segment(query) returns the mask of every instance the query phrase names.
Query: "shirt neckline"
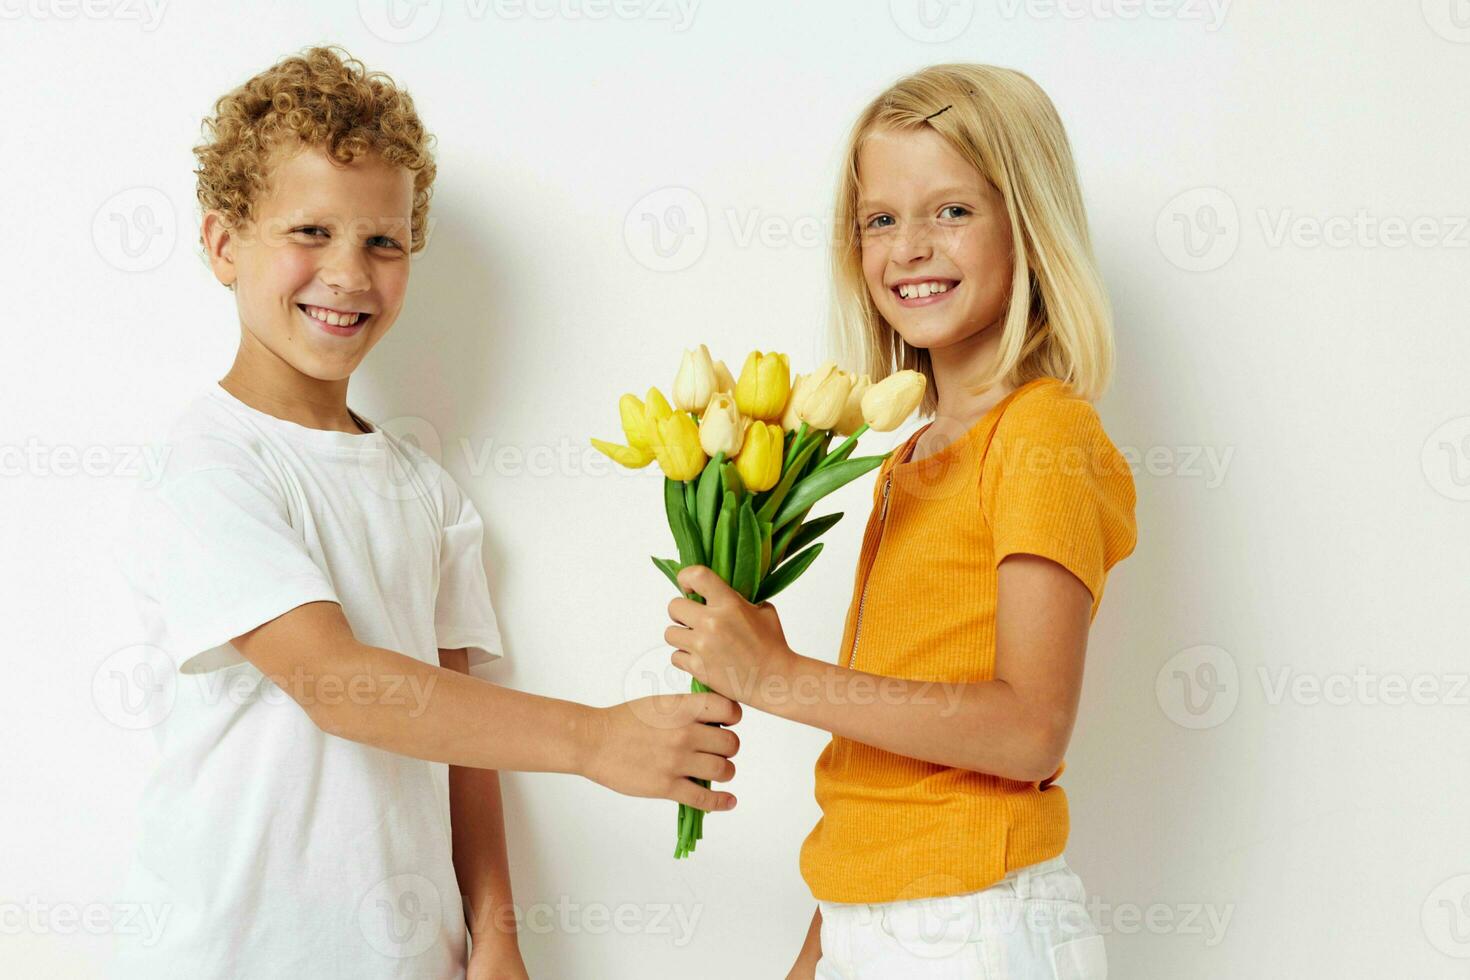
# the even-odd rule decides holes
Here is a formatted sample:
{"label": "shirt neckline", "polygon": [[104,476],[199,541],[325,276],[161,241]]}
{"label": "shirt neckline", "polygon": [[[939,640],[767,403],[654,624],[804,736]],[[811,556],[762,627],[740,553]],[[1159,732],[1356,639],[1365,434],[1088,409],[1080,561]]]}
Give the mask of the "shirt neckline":
{"label": "shirt neckline", "polygon": [[934,424],[933,419],[914,433],[909,438],[897,451],[893,470],[906,472],[915,471],[932,463],[943,463],[947,457],[972,441],[987,425],[991,418],[1023,392],[1046,382],[1059,382],[1058,378],[1043,376],[1024,383],[1009,393],[989,409],[970,427],[960,436],[936,452],[919,460],[910,459],[918,441]]}
{"label": "shirt neckline", "polygon": [[380,450],[384,447],[384,437],[380,425],[362,414],[349,409],[349,413],[371,426],[372,431],[364,433],[350,433],[333,430],[318,429],[277,417],[245,403],[216,381],[207,391],[210,395],[237,411],[243,413],[287,439],[300,445],[327,450],[344,450],[356,452]]}

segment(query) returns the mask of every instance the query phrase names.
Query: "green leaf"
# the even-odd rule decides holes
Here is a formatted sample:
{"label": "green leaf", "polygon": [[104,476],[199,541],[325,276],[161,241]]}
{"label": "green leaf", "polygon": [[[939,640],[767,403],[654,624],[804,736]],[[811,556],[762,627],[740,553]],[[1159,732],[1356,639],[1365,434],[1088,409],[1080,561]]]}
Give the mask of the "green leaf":
{"label": "green leaf", "polygon": [[722,451],[707,465],[699,478],[696,493],[696,521],[700,530],[703,549],[706,555],[712,555],[715,524],[721,497],[721,481],[720,472],[724,459]]}
{"label": "green leaf", "polygon": [[696,497],[697,495],[696,484],[694,480],[683,482],[684,505],[687,513],[697,524],[698,514]]}
{"label": "green leaf", "polygon": [[758,569],[762,545],[761,545],[759,525],[750,497],[748,495],[740,505],[733,574],[731,584],[736,591],[749,601],[754,596],[759,584]]}
{"label": "green leaf", "polygon": [[734,492],[726,490],[724,494],[721,508],[717,520],[714,541],[712,570],[728,585],[732,579],[735,547],[735,541],[739,510]]}
{"label": "green leaf", "polygon": [[787,542],[783,554],[787,552],[794,553],[809,545],[838,522],[843,516],[843,512],[837,512],[806,523],[792,522],[788,529],[794,528],[795,532]]}
{"label": "green leaf", "polygon": [[814,440],[799,449],[796,456],[789,462],[782,478],[764,499],[759,508],[757,516],[767,522],[771,521],[792,488],[799,480],[807,462],[819,447],[821,440]]}
{"label": "green leaf", "polygon": [[671,526],[679,552],[680,567],[705,564],[705,560],[698,528],[682,501],[684,484],[666,478],[666,482],[674,488],[672,493],[666,490],[666,509],[668,509]]}
{"label": "green leaf", "polygon": [[746,491],[736,465],[733,461],[727,461],[721,469],[721,479],[724,490],[733,492],[738,503],[745,495]]}
{"label": "green leaf", "polygon": [[858,440],[870,427],[865,423],[860,426],[839,445],[837,450],[827,455],[814,467],[814,471],[841,462],[849,457],[855,448]]}
{"label": "green leaf", "polygon": [[761,541],[761,555],[756,583],[763,581],[771,565],[772,553],[772,525],[769,521],[761,520],[757,517]]}
{"label": "green leaf", "polygon": [[678,523],[676,519],[676,511],[685,509],[682,483],[664,477],[664,501],[667,521],[671,531],[677,536]]}
{"label": "green leaf", "polygon": [[854,440],[842,445],[819,462],[813,471],[823,469],[846,460],[856,448],[857,444]]}
{"label": "green leaf", "polygon": [[816,469],[826,457],[828,447],[832,437],[831,431],[825,433],[819,442],[817,450],[809,459],[807,463],[803,468],[803,478],[816,470]]}
{"label": "green leaf", "polygon": [[665,574],[678,590],[682,593],[684,589],[678,584],[677,575],[679,568],[678,562],[672,559],[666,559],[651,556],[654,564]]}
{"label": "green leaf", "polygon": [[773,540],[772,565],[779,565],[783,558],[790,550],[790,542],[798,532],[811,508],[809,508],[799,515],[784,528],[774,533]]}
{"label": "green leaf", "polygon": [[810,436],[808,425],[804,420],[795,434],[794,438],[785,443],[785,452],[783,458],[783,472],[789,469],[796,454],[801,451]]}
{"label": "green leaf", "polygon": [[841,463],[818,470],[806,479],[799,482],[786,499],[772,522],[777,531],[784,527],[823,497],[860,476],[880,466],[888,458],[885,454],[846,460]]}
{"label": "green leaf", "polygon": [[761,585],[756,602],[763,602],[775,596],[802,575],[823,549],[824,543],[818,543],[799,553],[776,569]]}

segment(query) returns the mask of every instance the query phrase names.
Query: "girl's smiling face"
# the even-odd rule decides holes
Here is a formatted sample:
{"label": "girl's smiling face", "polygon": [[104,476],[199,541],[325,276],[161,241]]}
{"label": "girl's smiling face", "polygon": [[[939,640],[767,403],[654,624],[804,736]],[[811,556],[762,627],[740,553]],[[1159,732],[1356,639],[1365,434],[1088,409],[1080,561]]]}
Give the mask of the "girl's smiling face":
{"label": "girl's smiling face", "polygon": [[910,347],[933,350],[948,347],[976,336],[1004,316],[1010,292],[1013,263],[1010,222],[1001,193],[932,129],[926,127],[915,130],[876,130],[867,136],[858,152],[858,222],[864,279],[879,313]]}
{"label": "girl's smiling face", "polygon": [[372,153],[344,165],[332,161],[321,148],[310,147],[273,156],[268,191],[257,203],[254,218],[245,228],[225,238],[221,256],[210,255],[218,277],[235,285],[242,327],[256,341],[303,374],[321,380],[345,380],[396,320],[406,295],[410,264],[413,176],[405,169],[388,165]]}

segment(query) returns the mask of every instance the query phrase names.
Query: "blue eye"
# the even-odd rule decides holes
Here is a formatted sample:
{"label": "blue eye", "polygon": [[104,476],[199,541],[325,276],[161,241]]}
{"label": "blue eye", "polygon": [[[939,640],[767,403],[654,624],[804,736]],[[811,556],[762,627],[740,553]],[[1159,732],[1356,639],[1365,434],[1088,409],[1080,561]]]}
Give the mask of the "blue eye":
{"label": "blue eye", "polygon": [[958,212],[960,213],[952,216],[957,218],[966,216],[971,213],[968,208],[958,205],[951,205],[944,208],[940,211],[941,216],[945,216],[947,212]]}
{"label": "blue eye", "polygon": [[293,229],[293,234],[306,234],[312,237],[316,237],[312,232],[321,232],[324,236],[327,232],[319,226],[305,226]]}
{"label": "blue eye", "polygon": [[892,222],[893,220],[891,216],[885,214],[878,215],[869,220],[866,227],[870,229],[877,227],[888,227],[885,225],[878,225],[878,223],[883,221]]}
{"label": "blue eye", "polygon": [[376,247],[382,247],[402,250],[402,246],[395,240],[386,236],[377,236],[370,240],[371,243],[376,243]]}

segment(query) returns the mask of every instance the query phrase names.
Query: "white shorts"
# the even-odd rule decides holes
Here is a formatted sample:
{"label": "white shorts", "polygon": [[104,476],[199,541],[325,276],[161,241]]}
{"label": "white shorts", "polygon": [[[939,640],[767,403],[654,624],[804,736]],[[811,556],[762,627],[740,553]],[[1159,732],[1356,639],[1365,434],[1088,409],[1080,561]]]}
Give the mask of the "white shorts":
{"label": "white shorts", "polygon": [[955,896],[874,904],[819,902],[822,918],[820,933],[822,956],[815,970],[816,980],[1104,980],[1108,976],[1104,940],[1089,917],[1081,879],[1058,857],[1007,873],[1003,880],[981,891]]}

